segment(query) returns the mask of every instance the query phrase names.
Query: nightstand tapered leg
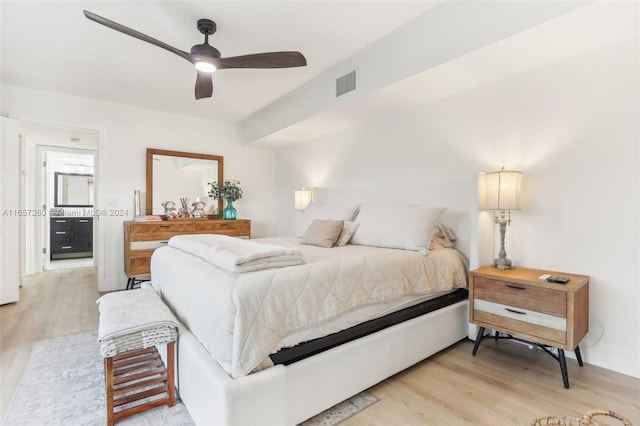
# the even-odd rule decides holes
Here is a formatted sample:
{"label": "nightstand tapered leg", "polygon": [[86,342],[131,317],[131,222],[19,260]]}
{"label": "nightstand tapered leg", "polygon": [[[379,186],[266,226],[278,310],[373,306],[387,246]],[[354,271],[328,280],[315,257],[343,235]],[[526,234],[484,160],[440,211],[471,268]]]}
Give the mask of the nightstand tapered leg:
{"label": "nightstand tapered leg", "polygon": [[583,363],[580,350],[579,345],[575,348],[574,352],[576,356],[577,361],[579,365],[579,366],[583,366]]}
{"label": "nightstand tapered leg", "polygon": [[558,356],[562,375],[564,387],[569,388],[568,372],[567,371],[566,360],[564,352],[564,350],[560,349],[558,349]]}
{"label": "nightstand tapered leg", "polygon": [[472,353],[473,356],[475,356],[477,352],[477,350],[483,337],[484,337],[485,328],[484,327],[480,327],[478,332],[474,346]]}

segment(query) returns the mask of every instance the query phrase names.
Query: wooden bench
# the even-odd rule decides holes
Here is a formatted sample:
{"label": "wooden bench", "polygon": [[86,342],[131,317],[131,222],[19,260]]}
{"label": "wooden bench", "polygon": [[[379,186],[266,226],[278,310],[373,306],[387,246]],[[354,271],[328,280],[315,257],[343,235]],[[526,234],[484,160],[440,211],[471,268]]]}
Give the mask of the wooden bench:
{"label": "wooden bench", "polygon": [[[171,408],[175,403],[175,342],[178,328],[171,323],[176,320],[153,289],[140,289],[135,291],[109,293],[99,298],[100,310],[100,331],[101,353],[104,358],[107,420],[107,425],[112,426],[116,420],[167,404]],[[162,361],[157,345],[166,345],[166,366]],[[139,312],[136,308],[144,310],[147,315],[130,315],[129,312]],[[144,316],[143,320],[138,318]]]}

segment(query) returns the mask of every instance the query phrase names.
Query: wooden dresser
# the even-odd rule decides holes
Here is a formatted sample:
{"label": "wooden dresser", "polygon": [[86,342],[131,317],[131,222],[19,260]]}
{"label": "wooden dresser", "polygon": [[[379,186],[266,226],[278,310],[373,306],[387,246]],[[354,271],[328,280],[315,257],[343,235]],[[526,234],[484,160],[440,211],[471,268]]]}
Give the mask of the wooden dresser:
{"label": "wooden dresser", "polygon": [[[508,338],[534,343],[542,348],[551,347],[557,348],[559,361],[565,387],[569,387],[564,354],[564,350],[575,351],[578,362],[582,365],[579,343],[588,331],[589,299],[589,276],[525,268],[508,269],[503,271],[488,266],[470,272],[470,322],[480,326],[473,352],[475,356],[486,327],[495,331],[495,338],[498,339],[501,331]],[[539,280],[538,277],[545,274],[570,278],[566,284],[561,284]]]}
{"label": "wooden dresser", "polygon": [[232,236],[250,238],[251,232],[251,220],[210,220],[202,219],[184,220],[178,219],[158,222],[136,222],[132,221],[124,222],[124,254],[125,272],[128,278],[127,288],[131,288],[135,282],[136,277],[146,276],[150,275],[150,263],[152,253],[159,247],[166,245],[171,236],[190,234],[220,234]]}

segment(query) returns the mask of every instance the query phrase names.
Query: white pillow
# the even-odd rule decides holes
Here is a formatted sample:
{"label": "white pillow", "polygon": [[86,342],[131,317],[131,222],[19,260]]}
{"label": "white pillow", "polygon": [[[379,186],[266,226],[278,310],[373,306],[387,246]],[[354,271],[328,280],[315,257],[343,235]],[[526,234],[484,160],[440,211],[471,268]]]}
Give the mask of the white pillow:
{"label": "white pillow", "polygon": [[351,239],[351,244],[401,249],[417,251],[425,256],[428,251],[434,228],[442,214],[446,211],[446,207],[422,205],[407,205],[367,204],[361,206],[355,221],[360,225]]}
{"label": "white pillow", "polygon": [[307,207],[303,213],[303,216],[299,224],[296,234],[297,237],[303,237],[306,231],[315,219],[326,220],[334,220],[353,221],[358,211],[359,206],[358,204],[348,205],[330,205],[311,202]]}

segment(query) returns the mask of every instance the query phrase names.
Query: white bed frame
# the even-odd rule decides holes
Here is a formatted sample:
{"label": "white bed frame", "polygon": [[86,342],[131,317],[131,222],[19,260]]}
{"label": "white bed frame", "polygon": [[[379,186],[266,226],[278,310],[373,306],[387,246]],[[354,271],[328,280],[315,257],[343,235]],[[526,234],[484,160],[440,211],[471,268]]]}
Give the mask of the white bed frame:
{"label": "white bed frame", "polygon": [[279,365],[236,379],[231,378],[211,357],[189,330],[181,324],[176,355],[177,386],[180,396],[196,425],[295,425],[405,369],[466,337],[468,330],[468,304],[465,300],[339,346],[287,366]]}
{"label": "white bed frame", "polygon": [[[355,340],[286,366],[278,365],[234,380],[217,364],[189,330],[181,323],[176,356],[177,385],[180,396],[196,425],[295,425],[362,391],[467,337],[469,332],[468,315],[468,304],[465,300]],[[464,177],[423,184],[422,193],[430,203],[451,206],[442,221],[456,231],[460,245],[455,246],[474,262],[475,253],[471,250],[474,221],[469,219],[478,212],[469,212],[475,192],[475,177]],[[337,194],[332,192],[336,201],[345,196],[344,192]],[[357,199],[347,195],[346,199]]]}

